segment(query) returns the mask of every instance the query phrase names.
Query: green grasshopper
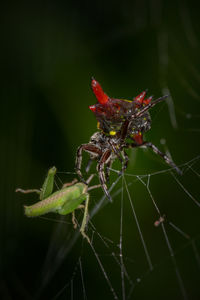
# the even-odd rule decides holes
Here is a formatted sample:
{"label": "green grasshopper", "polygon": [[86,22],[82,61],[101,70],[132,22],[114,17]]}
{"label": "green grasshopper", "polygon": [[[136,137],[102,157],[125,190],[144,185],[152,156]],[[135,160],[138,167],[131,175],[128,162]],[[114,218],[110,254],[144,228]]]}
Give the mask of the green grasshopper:
{"label": "green grasshopper", "polygon": [[[81,235],[85,238],[90,242],[89,237],[85,234],[85,229],[87,222],[88,217],[88,213],[89,195],[88,191],[95,188],[97,188],[101,185],[97,185],[89,187],[88,186],[94,175],[91,175],[85,183],[79,182],[76,179],[69,183],[64,184],[62,188],[56,192],[52,193],[54,185],[54,179],[56,172],[56,168],[52,166],[49,170],[42,187],[40,190],[36,189],[32,189],[24,190],[20,188],[16,189],[16,192],[26,193],[33,193],[35,192],[39,194],[40,201],[30,206],[24,206],[25,214],[28,217],[35,217],[43,215],[50,212],[57,213],[61,215],[66,215],[72,213],[72,221],[75,229],[77,226],[74,213],[76,209],[80,208],[84,208],[84,214],[82,222],[80,229]],[[85,201],[85,205],[81,204]]]}

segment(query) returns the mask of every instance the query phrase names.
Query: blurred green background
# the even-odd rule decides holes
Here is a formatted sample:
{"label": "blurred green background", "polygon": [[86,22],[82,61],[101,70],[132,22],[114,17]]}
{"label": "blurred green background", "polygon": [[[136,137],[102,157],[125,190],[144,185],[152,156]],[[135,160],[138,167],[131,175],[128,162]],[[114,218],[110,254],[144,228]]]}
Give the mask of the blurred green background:
{"label": "blurred green background", "polygon": [[[156,97],[166,93],[171,95],[167,101],[152,109],[152,130],[145,136],[163,151],[169,151],[177,164],[182,165],[199,156],[200,84],[200,35],[199,6],[190,1],[135,0],[130,2],[98,1],[46,1],[6,2],[1,12],[2,23],[1,46],[1,144],[0,150],[1,172],[0,209],[1,213],[0,276],[0,289],[1,299],[103,299],[114,299],[92,249],[81,237],[73,242],[77,236],[72,227],[70,217],[49,216],[49,220],[24,218],[23,205],[37,201],[36,196],[15,194],[15,187],[30,188],[40,188],[48,168],[55,165],[60,172],[72,172],[58,175],[64,183],[74,179],[74,163],[76,150],[79,145],[87,142],[96,129],[96,121],[88,106],[96,102],[90,88],[91,75],[95,77],[102,85],[105,91],[112,97],[131,99],[146,88]],[[135,177],[125,177],[129,185],[129,190],[153,265],[154,270],[150,272],[127,195],[124,190],[123,233],[123,259],[130,278],[125,280],[125,297],[123,293],[121,271],[112,253],[119,259],[119,252],[121,205],[121,195],[113,196],[113,203],[104,206],[92,220],[96,230],[94,236],[94,248],[101,259],[112,285],[119,299],[183,299],[200,299],[200,278],[199,259],[200,209],[168,171],[161,175],[150,176],[150,189],[162,213],[166,214],[168,220],[190,235],[190,240],[182,236],[167,223],[167,235],[175,255],[175,263],[171,258],[162,229],[153,227],[157,215],[146,187]],[[167,169],[166,165],[150,151],[129,151],[130,161],[127,174],[147,174]],[[199,175],[200,165],[197,158],[192,170],[186,164],[184,175],[177,178],[197,201],[199,197]],[[99,202],[103,194],[101,190],[91,193],[91,208]],[[120,192],[123,183],[119,180],[113,193]],[[107,238],[108,247],[103,243],[97,233]],[[132,283],[136,283],[129,298],[128,293]],[[118,178],[112,172],[110,184]],[[120,165],[116,163],[113,168],[119,169]],[[85,154],[84,165],[88,161]],[[58,178],[57,183],[62,186]],[[92,226],[89,231],[91,237]]]}

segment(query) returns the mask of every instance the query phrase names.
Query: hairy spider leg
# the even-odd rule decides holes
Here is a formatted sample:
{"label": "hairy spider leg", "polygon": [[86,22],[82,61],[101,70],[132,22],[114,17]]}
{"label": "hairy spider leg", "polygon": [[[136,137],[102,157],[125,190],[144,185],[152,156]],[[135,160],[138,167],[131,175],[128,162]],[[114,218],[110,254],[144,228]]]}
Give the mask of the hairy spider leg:
{"label": "hairy spider leg", "polygon": [[87,144],[83,144],[79,147],[77,151],[76,158],[75,168],[78,175],[82,182],[85,182],[83,183],[87,184],[85,181],[81,172],[82,158],[82,153],[83,151],[88,152],[94,154],[98,157],[100,157],[102,155],[102,151],[97,147],[93,144],[89,144],[89,143]]}
{"label": "hairy spider leg", "polygon": [[154,153],[161,156],[168,165],[169,165],[174,169],[175,169],[178,174],[182,175],[182,172],[170,158],[165,154],[158,149],[155,145],[150,142],[145,142],[144,145],[152,149]]}
{"label": "hairy spider leg", "polygon": [[123,155],[124,160],[121,172],[121,174],[123,174],[127,168],[128,167],[129,157],[125,151],[123,149],[122,153],[122,157]]}
{"label": "hairy spider leg", "polygon": [[182,175],[182,172],[170,158],[165,154],[158,149],[155,145],[150,142],[143,142],[142,144],[138,144],[138,145],[134,143],[129,143],[125,144],[125,147],[128,148],[132,148],[141,147],[145,146],[151,148],[155,154],[159,155],[160,157],[161,155],[161,159],[162,157],[164,161],[174,169],[175,169],[178,174]]}
{"label": "hairy spider leg", "polygon": [[82,156],[82,152],[85,151],[94,154],[96,154],[97,158],[100,158],[100,160],[98,164],[97,165],[97,170],[99,173],[99,178],[102,188],[104,191],[107,197],[111,200],[111,196],[109,194],[106,184],[106,180],[104,172],[104,166],[110,163],[111,157],[111,151],[109,150],[105,151],[102,155],[102,152],[96,145],[92,144],[88,143],[90,144],[84,144],[79,147],[77,151],[76,160],[76,167],[75,165],[76,171],[82,182],[83,181],[86,185],[87,183],[84,179],[81,172]]}
{"label": "hairy spider leg", "polygon": [[116,147],[114,143],[113,144],[112,140],[110,140],[109,143],[112,148],[112,149],[117,157],[118,157],[119,161],[123,164],[123,160],[120,155],[121,154],[121,150],[117,148]]}
{"label": "hairy spider leg", "polygon": [[101,185],[104,191],[104,192],[110,201],[111,201],[111,197],[109,193],[107,188],[105,175],[104,170],[104,166],[108,164],[110,162],[111,158],[111,152],[109,149],[105,151],[102,155],[98,164],[97,165],[97,170],[99,174],[99,177]]}
{"label": "hairy spider leg", "polygon": [[[112,141],[111,139],[109,142],[109,143],[111,146],[115,154],[118,158],[122,165],[121,172],[119,172],[119,175],[122,175],[126,169],[128,165],[129,158],[127,154],[122,150],[120,149],[123,147],[118,148],[117,149],[115,145]],[[123,159],[121,158],[120,154],[122,155]]]}
{"label": "hairy spider leg", "polygon": [[107,164],[105,168],[105,172],[106,182],[109,182],[110,173],[110,169],[112,165],[112,160],[110,160]]}

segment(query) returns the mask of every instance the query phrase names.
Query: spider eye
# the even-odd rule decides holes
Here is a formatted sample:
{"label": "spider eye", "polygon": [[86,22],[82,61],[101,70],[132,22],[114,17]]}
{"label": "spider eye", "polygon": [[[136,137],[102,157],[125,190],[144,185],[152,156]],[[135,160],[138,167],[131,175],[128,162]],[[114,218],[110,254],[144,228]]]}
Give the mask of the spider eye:
{"label": "spider eye", "polygon": [[100,104],[106,104],[108,100],[109,97],[105,94],[99,83],[93,78],[92,79],[91,86],[94,93],[97,99]]}

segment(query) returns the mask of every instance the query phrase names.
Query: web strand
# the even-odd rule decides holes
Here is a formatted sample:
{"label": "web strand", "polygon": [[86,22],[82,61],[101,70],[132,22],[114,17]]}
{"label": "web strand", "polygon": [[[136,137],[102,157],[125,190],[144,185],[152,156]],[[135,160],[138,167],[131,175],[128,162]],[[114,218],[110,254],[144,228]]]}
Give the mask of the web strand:
{"label": "web strand", "polygon": [[[92,237],[90,246],[102,273],[108,287],[113,299],[132,299],[133,293],[137,293],[136,287],[146,278],[152,275],[162,262],[153,266],[147,244],[142,232],[136,212],[132,193],[130,193],[130,187],[134,184],[140,183],[147,191],[160,221],[158,225],[162,228],[162,233],[165,240],[174,271],[176,276],[179,289],[184,300],[189,299],[176,258],[183,249],[173,249],[167,231],[168,225],[188,242],[182,248],[190,246],[200,271],[200,258],[197,246],[194,239],[172,222],[161,212],[157,202],[154,197],[152,192],[151,183],[152,176],[159,176],[164,173],[172,176],[180,187],[191,200],[197,204],[197,201],[183,185],[170,169],[140,175],[125,173],[125,175],[117,177],[110,188],[110,193],[115,187],[115,191],[111,193],[113,200],[113,205],[115,205],[115,198],[121,193],[121,200],[119,225],[119,244],[115,245],[113,241],[103,236],[96,228],[91,220],[96,214],[108,204],[108,202],[104,195],[95,204],[93,196],[91,198],[90,218],[88,224],[88,228]],[[148,271],[139,273],[135,281],[132,279],[132,275],[129,274],[126,267],[130,268],[131,260],[136,260],[133,258],[124,257],[124,235],[126,234],[123,229],[124,217],[124,200],[127,194],[131,208],[131,213],[135,220],[144,251],[148,266]],[[79,236],[79,230],[75,231],[66,236],[66,240],[55,256],[55,261],[52,265],[51,271],[46,278],[45,282],[48,282],[59,267],[63,260],[75,244]],[[105,267],[104,257],[112,257],[112,263],[119,268],[120,292],[111,277],[113,275],[108,273]],[[184,172],[184,176],[195,176],[199,179],[199,173],[195,165],[199,161],[200,155],[181,165]],[[87,300],[86,288],[87,284],[86,270],[83,271],[83,256],[81,255],[78,260],[78,264],[80,272],[80,283],[82,287],[82,299]],[[69,289],[70,298],[75,300],[75,285],[77,278],[72,274],[71,279],[59,292],[53,299],[58,299],[60,295]],[[54,249],[54,241],[59,231],[59,227],[69,223],[62,219],[59,223],[52,239],[47,257],[46,265],[49,265]],[[109,254],[103,254],[99,255],[94,244],[97,242],[96,235],[101,242]],[[131,182],[127,182],[126,177],[132,178]],[[85,240],[82,244],[82,249],[86,244]],[[116,247],[117,251],[113,251],[112,247]],[[43,274],[49,270],[44,268]],[[113,172],[119,172],[113,168]],[[125,186],[126,195],[123,191]],[[75,273],[77,275],[77,266]],[[119,185],[121,179],[122,183]],[[51,221],[50,217],[48,220]]]}
{"label": "web strand", "polygon": [[[167,245],[175,270],[177,278],[182,295],[184,300],[188,299],[187,296],[183,282],[182,278],[181,277],[180,272],[177,265],[174,255],[173,249],[172,248],[168,237],[166,231],[165,227],[162,221],[161,225],[162,229]],[[147,186],[146,185],[147,190],[155,208],[160,216],[161,216],[160,211],[157,205],[151,192],[149,187],[150,183],[150,177],[148,177]],[[179,229],[179,233],[181,232]],[[178,228],[175,229],[178,230]],[[183,232],[182,233],[183,235]]]}
{"label": "web strand", "polygon": [[175,259],[173,250],[169,241],[165,228],[164,224],[163,223],[161,224],[165,239],[169,250],[170,254],[175,270],[178,281],[183,298],[183,299],[187,300],[188,299],[185,288],[183,282],[182,278],[181,277],[180,272],[178,268],[177,263]]}
{"label": "web strand", "polygon": [[183,190],[190,198],[199,208],[200,206],[200,204],[190,193],[183,185],[179,180],[174,174],[172,171],[171,174],[176,181]]}
{"label": "web strand", "polygon": [[91,248],[92,249],[95,256],[101,269],[105,279],[106,279],[106,281],[109,287],[114,299],[117,300],[119,299],[111,283],[105,270],[98,255],[95,250],[92,244],[90,244]]}
{"label": "web strand", "polygon": [[127,184],[125,179],[124,178],[124,182],[126,190],[129,200],[131,207],[134,217],[134,218],[136,222],[137,228],[139,232],[140,237],[144,250],[146,257],[150,270],[153,270],[153,267],[149,253],[147,249],[146,243],[145,243],[143,235],[138,221],[136,213],[134,207],[130,194],[128,188]]}
{"label": "web strand", "polygon": [[82,265],[81,258],[79,258],[79,264],[80,268],[81,278],[83,290],[83,299],[86,300],[87,300],[87,297],[85,287],[83,275]]}
{"label": "web strand", "polygon": [[124,180],[122,176],[122,183],[121,200],[121,208],[120,217],[121,215],[120,220],[120,244],[119,242],[120,250],[120,258],[121,274],[122,290],[122,299],[125,300],[126,298],[125,293],[125,289],[124,274],[124,270],[123,253],[122,247],[123,235],[123,204],[124,206],[123,199],[123,180]]}
{"label": "web strand", "polygon": [[[184,300],[188,299],[187,296],[186,291],[184,286],[183,281],[181,277],[180,272],[177,265],[174,255],[173,249],[172,248],[168,237],[166,231],[165,227],[162,221],[161,225],[162,229],[165,239],[168,249],[170,253],[171,258],[174,266],[177,278],[182,295]],[[150,190],[150,176],[148,176],[147,184],[145,185],[144,181],[139,178],[140,181],[146,186],[147,190],[155,208],[159,215],[160,217],[161,215],[160,211],[158,207]],[[183,234],[177,227],[174,226],[174,228],[176,228],[176,230]]]}

